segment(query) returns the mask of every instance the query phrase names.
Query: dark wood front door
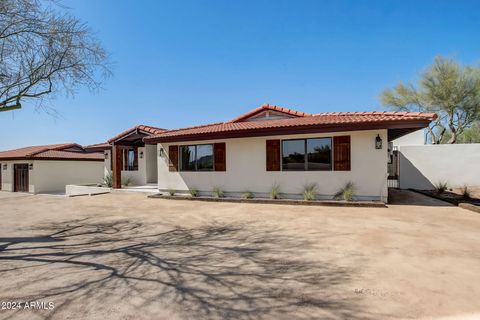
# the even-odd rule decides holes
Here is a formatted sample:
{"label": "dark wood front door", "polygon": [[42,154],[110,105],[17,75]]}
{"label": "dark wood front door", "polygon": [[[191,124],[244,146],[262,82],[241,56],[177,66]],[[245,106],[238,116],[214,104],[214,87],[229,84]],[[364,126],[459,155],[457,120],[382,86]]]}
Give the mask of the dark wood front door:
{"label": "dark wood front door", "polygon": [[14,164],[14,192],[28,192],[29,186],[29,171],[28,164]]}

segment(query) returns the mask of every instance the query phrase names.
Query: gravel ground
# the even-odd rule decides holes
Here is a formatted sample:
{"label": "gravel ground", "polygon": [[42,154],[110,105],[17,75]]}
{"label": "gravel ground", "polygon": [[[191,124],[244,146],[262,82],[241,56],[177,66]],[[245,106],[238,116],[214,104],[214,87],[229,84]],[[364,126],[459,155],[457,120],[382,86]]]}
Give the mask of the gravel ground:
{"label": "gravel ground", "polygon": [[19,302],[20,309],[0,311],[0,319],[321,319],[440,319],[480,318],[480,215],[418,194],[407,192],[395,193],[388,208],[348,208],[196,202],[149,199],[140,194],[109,194],[100,196],[68,198],[57,196],[14,194],[0,191],[0,307],[13,308],[11,302]]}

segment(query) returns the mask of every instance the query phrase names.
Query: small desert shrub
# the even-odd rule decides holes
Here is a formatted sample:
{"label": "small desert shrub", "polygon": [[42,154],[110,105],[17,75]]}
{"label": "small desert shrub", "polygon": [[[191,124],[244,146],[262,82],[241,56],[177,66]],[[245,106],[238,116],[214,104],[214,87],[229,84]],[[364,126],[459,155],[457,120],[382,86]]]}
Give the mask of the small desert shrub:
{"label": "small desert shrub", "polygon": [[465,185],[461,190],[462,198],[465,199],[470,199],[471,197],[470,190],[467,188],[469,187]]}
{"label": "small desert shrub", "polygon": [[198,190],[196,189],[189,189],[189,192],[192,197],[197,197],[198,195]]}
{"label": "small desert shrub", "polygon": [[129,177],[122,180],[122,185],[126,186],[130,186],[132,183],[131,177],[130,179]]}
{"label": "small desert shrub", "polygon": [[310,183],[312,184],[307,184],[304,186],[303,193],[304,200],[315,200],[318,188],[316,183]]}
{"label": "small desert shrub", "polygon": [[273,199],[279,199],[280,195],[280,186],[276,183],[274,183],[271,188],[270,193],[270,198]]}
{"label": "small desert shrub", "polygon": [[445,192],[448,188],[448,183],[444,181],[440,181],[435,184],[435,191],[437,194],[441,194]]}
{"label": "small desert shrub", "polygon": [[113,185],[113,174],[112,172],[108,172],[105,176],[103,180],[103,182],[106,186],[111,188]]}
{"label": "small desert shrub", "polygon": [[212,193],[214,197],[219,198],[220,198],[224,197],[224,193],[222,189],[220,187],[216,186],[213,189]]}
{"label": "small desert shrub", "polygon": [[175,194],[175,190],[171,189],[168,189],[167,191],[170,196],[174,196]]}
{"label": "small desert shrub", "polygon": [[342,199],[346,201],[352,201],[354,197],[355,189],[355,185],[352,183],[354,182],[348,182],[334,195],[334,199],[338,199],[336,200]]}
{"label": "small desert shrub", "polygon": [[253,197],[253,196],[252,192],[248,191],[246,191],[242,193],[241,196],[242,199],[252,199]]}

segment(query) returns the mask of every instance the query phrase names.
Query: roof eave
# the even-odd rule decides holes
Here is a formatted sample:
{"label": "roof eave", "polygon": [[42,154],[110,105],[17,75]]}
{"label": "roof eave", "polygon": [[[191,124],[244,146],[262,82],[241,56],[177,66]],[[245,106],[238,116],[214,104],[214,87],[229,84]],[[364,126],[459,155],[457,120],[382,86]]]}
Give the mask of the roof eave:
{"label": "roof eave", "polygon": [[384,121],[380,122],[332,124],[293,126],[270,128],[259,128],[230,131],[195,134],[191,134],[175,136],[155,137],[155,136],[144,138],[145,143],[151,144],[165,142],[183,142],[188,141],[211,140],[232,138],[255,137],[264,136],[287,135],[334,132],[353,131],[371,130],[380,129],[425,128],[429,125],[430,120],[426,120],[396,121]]}

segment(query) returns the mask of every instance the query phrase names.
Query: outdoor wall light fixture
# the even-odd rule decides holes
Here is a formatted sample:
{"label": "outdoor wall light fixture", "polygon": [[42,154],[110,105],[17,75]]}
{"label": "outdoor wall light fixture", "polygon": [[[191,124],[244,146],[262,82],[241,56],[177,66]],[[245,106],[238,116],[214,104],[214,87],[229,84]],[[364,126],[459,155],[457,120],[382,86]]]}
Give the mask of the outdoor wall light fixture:
{"label": "outdoor wall light fixture", "polygon": [[7,164],[3,164],[3,170],[7,170],[8,165]]}
{"label": "outdoor wall light fixture", "polygon": [[108,155],[109,155],[107,151],[104,153],[105,159],[108,159]]}
{"label": "outdoor wall light fixture", "polygon": [[159,157],[164,158],[165,154],[165,152],[163,148],[160,148],[159,151]]}
{"label": "outdoor wall light fixture", "polygon": [[29,166],[29,170],[33,170],[33,163],[30,163]]}
{"label": "outdoor wall light fixture", "polygon": [[382,149],[382,140],[380,136],[379,135],[378,133],[377,136],[375,140],[375,148],[378,149]]}
{"label": "outdoor wall light fixture", "polygon": [[143,159],[144,153],[142,150],[139,154],[139,156],[142,160]]}

